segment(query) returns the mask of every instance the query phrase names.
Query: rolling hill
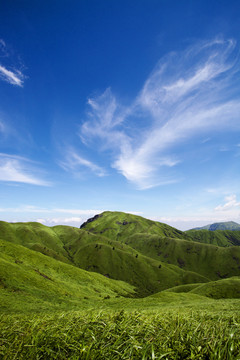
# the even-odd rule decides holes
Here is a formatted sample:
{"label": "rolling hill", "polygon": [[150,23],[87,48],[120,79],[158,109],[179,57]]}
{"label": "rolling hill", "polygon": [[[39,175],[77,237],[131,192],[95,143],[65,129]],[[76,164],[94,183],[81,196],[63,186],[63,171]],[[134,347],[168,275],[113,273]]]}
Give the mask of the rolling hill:
{"label": "rolling hill", "polygon": [[5,241],[0,239],[0,310],[6,310],[11,311],[20,310],[25,307],[39,311],[46,308],[78,308],[84,307],[89,300],[96,301],[96,299],[100,299],[125,296],[134,296],[134,288],[130,285],[124,282],[109,279],[96,273],[86,271],[44,255],[36,251],[30,250],[23,246]]}
{"label": "rolling hill", "polygon": [[129,214],[114,212],[105,212],[83,224],[81,228],[95,234],[103,234],[111,239],[114,238],[123,243],[138,251],[143,255],[165,263],[177,266],[178,268],[200,274],[210,280],[216,280],[225,277],[237,276],[240,275],[239,269],[240,263],[240,247],[235,246],[230,248],[226,248],[198,242],[193,236],[166,225]]}
{"label": "rolling hill", "polygon": [[240,231],[234,230],[236,231],[226,230],[217,230],[213,231],[203,230],[190,230],[185,233],[193,240],[193,241],[208,244],[214,245],[222,247],[233,246],[240,246]]}
{"label": "rolling hill", "polygon": [[[100,293],[102,297],[127,296],[143,297],[169,289],[190,288],[192,292],[198,289],[200,295],[208,296],[208,290],[211,285],[217,283],[217,287],[226,288],[226,280],[240,276],[240,246],[234,246],[239,245],[240,235],[237,231],[216,231],[212,232],[205,230],[183,232],[165,224],[149,220],[139,216],[125,213],[107,211],[90,219],[83,224],[80,229],[68,226],[60,226],[48,227],[38,223],[14,223],[0,222],[1,256],[0,274],[1,294],[19,299],[27,297],[31,303],[35,301],[46,301],[50,303],[56,300],[56,304],[78,304],[85,301],[84,297],[101,300]],[[228,284],[230,288],[236,286],[236,281],[229,280]],[[225,294],[223,290],[217,290],[221,294]],[[236,292],[228,291],[236,297]]]}
{"label": "rolling hill", "polygon": [[[150,294],[179,284],[193,282],[197,281],[202,283],[209,280],[202,275],[178,267],[174,265],[162,262],[158,259],[153,258],[140,253],[132,247],[122,241],[113,240],[103,235],[101,230],[100,233],[93,233],[87,230],[74,228],[65,226],[58,226],[50,228],[37,223],[18,223],[12,224],[1,222],[0,226],[2,237],[15,244],[21,244],[29,249],[36,251],[60,261],[88,271],[96,272],[112,279],[124,281],[136,287],[138,296],[145,296]],[[144,218],[144,227],[142,231],[147,231],[146,222]],[[169,233],[172,229],[164,224],[163,229],[167,228]],[[134,228],[127,231],[128,233],[135,232]],[[107,215],[107,223],[109,223],[108,213],[103,218]],[[159,227],[160,234],[163,230]],[[126,238],[122,235],[122,239]]]}
{"label": "rolling hill", "polygon": [[196,294],[208,297],[215,299],[240,298],[240,277],[232,277],[228,279],[224,279],[216,281],[209,282],[205,284],[197,284],[184,285],[175,287],[165,290],[165,292],[183,293]]}

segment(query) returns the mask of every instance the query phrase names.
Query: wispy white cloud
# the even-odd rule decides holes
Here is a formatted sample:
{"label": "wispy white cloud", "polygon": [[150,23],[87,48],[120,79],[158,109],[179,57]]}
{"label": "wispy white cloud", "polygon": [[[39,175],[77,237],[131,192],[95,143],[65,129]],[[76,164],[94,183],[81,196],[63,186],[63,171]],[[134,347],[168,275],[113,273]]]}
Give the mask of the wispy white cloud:
{"label": "wispy white cloud", "polygon": [[93,209],[77,209],[59,208],[54,208],[52,211],[52,212],[76,215],[87,216],[92,216],[100,213],[104,211],[105,210]]}
{"label": "wispy white cloud", "polygon": [[70,217],[66,218],[40,218],[36,219],[36,221],[48,226],[52,226],[61,224],[62,225],[75,226],[79,227],[79,226],[83,221],[84,220],[80,217]]}
{"label": "wispy white cloud", "polygon": [[100,177],[105,176],[106,176],[106,172],[105,169],[86,159],[79,155],[76,151],[72,149],[68,149],[65,154],[65,158],[60,164],[65,170],[69,170],[75,173],[76,174],[81,175],[82,171],[83,168],[88,169],[96,175]]}
{"label": "wispy white cloud", "polygon": [[4,81],[8,82],[10,84],[15,85],[21,87],[23,87],[24,80],[25,76],[18,70],[11,71],[4,67],[5,66],[0,65],[0,78]]}
{"label": "wispy white cloud", "polygon": [[235,194],[224,197],[226,198],[225,199],[225,203],[223,205],[219,205],[213,210],[218,211],[228,211],[233,209],[238,208],[240,212],[240,202],[238,202]]}
{"label": "wispy white cloud", "polygon": [[49,186],[50,183],[39,178],[34,175],[34,169],[29,165],[30,161],[29,160],[19,156],[10,155],[6,154],[0,154],[0,181],[9,182],[23,183],[35,185],[45,186]]}
{"label": "wispy white cloud", "polygon": [[[16,86],[23,87],[25,77],[22,72],[14,67],[10,67],[12,68],[10,69],[2,64],[0,64],[0,79],[7,82],[8,83]],[[0,58],[8,58],[8,61],[10,56],[7,46],[3,39],[0,39]]]}
{"label": "wispy white cloud", "polygon": [[80,129],[80,137],[83,143],[89,146],[93,144],[97,150],[111,149],[114,160],[111,165],[131,182],[141,189],[146,189],[157,185],[179,181],[175,176],[165,175],[167,168],[174,168],[181,160],[180,156],[173,155],[175,146],[200,134],[207,136],[213,130],[217,131],[227,129],[240,129],[239,115],[240,111],[239,90],[233,82],[233,76],[238,70],[234,54],[235,42],[231,40],[226,41],[219,39],[209,42],[199,43],[187,49],[181,53],[171,53],[162,59],[150,75],[139,94],[127,108],[120,105],[109,88],[102,95],[88,101],[90,109],[87,120],[83,123]]}

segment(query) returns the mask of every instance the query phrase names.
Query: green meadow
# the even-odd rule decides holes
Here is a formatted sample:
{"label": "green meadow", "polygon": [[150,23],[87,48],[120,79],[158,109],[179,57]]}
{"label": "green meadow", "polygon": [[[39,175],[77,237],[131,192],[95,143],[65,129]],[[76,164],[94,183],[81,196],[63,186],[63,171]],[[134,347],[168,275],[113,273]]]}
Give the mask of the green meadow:
{"label": "green meadow", "polygon": [[105,212],[84,223],[80,229],[66,226],[47,227],[38,223],[12,223],[0,222],[0,359],[240,359],[240,262],[239,231],[221,230],[214,231],[202,230],[194,230],[183,232],[161,223],[148,220],[138,216],[117,212]]}

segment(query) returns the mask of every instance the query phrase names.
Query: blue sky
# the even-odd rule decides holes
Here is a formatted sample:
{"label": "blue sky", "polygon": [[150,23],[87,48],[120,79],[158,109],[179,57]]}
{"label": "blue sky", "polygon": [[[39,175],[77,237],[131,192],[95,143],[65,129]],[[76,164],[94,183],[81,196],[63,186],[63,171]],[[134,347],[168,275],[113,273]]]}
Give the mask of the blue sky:
{"label": "blue sky", "polygon": [[78,226],[86,219],[104,210],[126,211],[164,222],[183,230],[217,221],[240,220],[240,1],[210,0],[189,1],[155,0],[121,0],[20,1],[0,2],[0,219],[7,221],[39,221],[47,225],[64,224]]}

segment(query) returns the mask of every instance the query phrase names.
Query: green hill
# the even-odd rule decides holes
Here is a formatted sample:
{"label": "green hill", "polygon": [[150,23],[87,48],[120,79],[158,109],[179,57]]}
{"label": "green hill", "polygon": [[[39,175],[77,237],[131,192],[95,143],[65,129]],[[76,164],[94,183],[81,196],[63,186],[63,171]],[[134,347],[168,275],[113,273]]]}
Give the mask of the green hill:
{"label": "green hill", "polygon": [[[53,229],[36,222],[20,223],[9,223],[0,221],[0,238],[11,242],[17,244],[21,245],[33,250],[40,252],[63,262],[72,263],[68,258],[68,254],[64,248],[64,244],[63,240]],[[68,227],[68,233],[72,235],[74,228]]]}
{"label": "green hill", "polygon": [[152,221],[134,215],[116,212],[105,212],[83,224],[82,228],[87,229],[96,235],[104,233],[105,236],[117,239],[120,243],[124,243],[141,253],[143,255],[164,263],[174,265],[184,270],[200,274],[206,278],[213,280],[240,275],[240,247],[223,248],[218,246],[213,246],[195,241],[194,236],[179,231],[165,224]]}
{"label": "green hill", "polygon": [[67,226],[55,226],[50,228],[37,223],[13,223],[0,222],[0,353],[3,359],[122,359],[185,358],[218,359],[236,358],[239,354],[239,338],[238,334],[240,294],[240,246],[235,246],[237,231],[192,231],[184,233],[167,225],[125,213],[105,212],[85,222],[81,229]]}
{"label": "green hill", "polygon": [[130,285],[123,282],[110,279],[96,273],[89,272],[28,249],[20,245],[13,244],[7,241],[0,240],[0,310],[20,310],[26,308],[35,310],[59,308],[70,308],[81,309],[86,303],[93,302],[93,307],[95,301],[100,299],[123,296],[132,296],[134,293],[134,288]]}
{"label": "green hill", "polygon": [[240,231],[220,230],[211,231],[205,230],[190,230],[186,232],[186,233],[192,240],[198,242],[208,244],[210,244],[223,247],[230,246],[240,246]]}
{"label": "green hill", "polygon": [[132,247],[144,254],[165,263],[172,264],[177,266],[184,270],[195,272],[209,279],[213,280],[225,277],[236,276],[240,275],[240,247],[230,247],[226,248],[182,240],[170,238],[162,238],[156,235],[146,236],[141,234],[137,234],[127,239],[127,243]]}
{"label": "green hill", "polygon": [[[165,224],[145,219],[139,216],[118,212],[105,212],[90,219],[82,225],[80,229],[68,226],[55,226],[50,228],[38,223],[12,223],[0,222],[0,237],[18,251],[16,245],[40,257],[38,261],[53,261],[60,266],[70,266],[77,271],[86,270],[90,273],[99,273],[102,278],[110,280],[120,280],[134,287],[136,292],[135,296],[142,297],[177,286],[215,281],[240,275],[240,246],[227,246],[232,233],[238,236],[238,232],[220,232],[216,240],[217,231],[213,232],[205,231],[196,231],[182,232]],[[208,235],[202,239],[198,234],[216,234],[210,241]],[[9,277],[14,276],[14,268],[9,265]],[[50,269],[46,274],[42,268],[37,269],[43,274],[49,275]],[[50,262],[49,269],[53,266]],[[231,245],[235,244],[232,239]],[[236,236],[234,242],[238,241]]]}
{"label": "green hill", "polygon": [[231,231],[239,230],[240,232],[240,224],[237,223],[232,221],[228,221],[230,222],[221,222],[205,225],[207,226],[199,227],[190,230],[208,230],[212,231],[219,230],[233,230]]}
{"label": "green hill", "polygon": [[193,282],[197,281],[202,282],[208,281],[208,279],[198,274],[187,270],[181,269],[177,266],[162,263],[159,259],[153,259],[138,253],[135,249],[122,242],[111,240],[101,234],[95,234],[85,230],[66,226],[57,226],[50,228],[37,223],[20,223],[10,224],[1,222],[1,234],[9,241],[16,244],[21,244],[30,249],[41,253],[55,259],[78,267],[85,270],[99,273],[108,278],[124,281],[136,287],[138,296],[145,296],[150,294],[179,284]]}
{"label": "green hill", "polygon": [[216,299],[239,298],[240,298],[240,277],[232,277],[232,278],[209,282],[205,284],[198,284],[182,285],[165,290],[165,292],[183,293],[196,294],[203,296],[205,296]]}
{"label": "green hill", "polygon": [[129,236],[138,233],[142,233],[163,236],[174,237],[172,238],[188,239],[188,236],[183,232],[163,223],[146,219],[140,216],[135,215],[121,212],[113,212],[107,211],[90,219],[81,225],[81,229],[84,229],[96,234],[101,234],[113,240],[123,241]]}

